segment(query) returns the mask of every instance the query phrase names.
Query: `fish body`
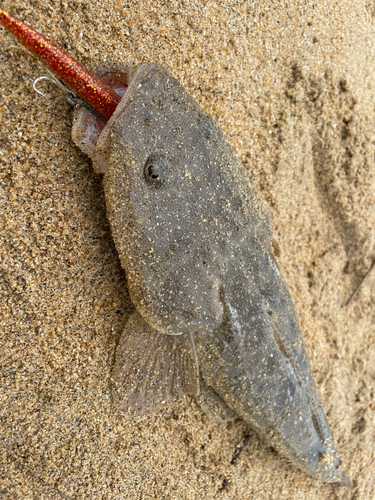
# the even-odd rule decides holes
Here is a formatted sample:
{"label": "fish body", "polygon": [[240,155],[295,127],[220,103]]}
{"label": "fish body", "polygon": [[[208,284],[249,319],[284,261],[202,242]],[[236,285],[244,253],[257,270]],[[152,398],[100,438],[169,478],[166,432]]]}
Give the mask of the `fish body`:
{"label": "fish body", "polygon": [[114,400],[125,411],[144,413],[178,394],[196,395],[199,391],[199,376],[218,394],[220,398],[291,462],[309,474],[328,482],[350,485],[350,481],[339,467],[340,462],[314,381],[291,298],[272,249],[272,232],[269,216],[245,169],[239,165],[224,134],[181,85],[166,70],[155,64],[141,64],[131,72],[126,93],[103,131],[98,130],[87,151],[86,131],[96,125],[83,109],[77,113],[72,137],[92,158],[98,169],[105,172],[104,185],[108,216],[121,263],[126,272],[131,299],[135,307],[121,337],[112,376]]}

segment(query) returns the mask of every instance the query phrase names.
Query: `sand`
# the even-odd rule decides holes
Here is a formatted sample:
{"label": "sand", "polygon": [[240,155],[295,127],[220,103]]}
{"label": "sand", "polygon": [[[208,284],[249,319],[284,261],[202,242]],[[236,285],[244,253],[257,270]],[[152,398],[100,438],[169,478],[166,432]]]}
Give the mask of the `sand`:
{"label": "sand", "polygon": [[[197,399],[176,402],[158,414],[130,420],[115,412],[111,402],[110,372],[122,327],[133,308],[109,229],[100,175],[93,174],[89,160],[71,143],[71,108],[56,88],[40,83],[49,98],[43,99],[32,90],[32,80],[45,73],[40,64],[7,33],[0,31],[0,118],[0,317],[2,370],[0,451],[1,474],[0,497],[6,499],[281,499],[334,499],[369,500],[375,497],[375,392],[375,269],[349,304],[345,305],[375,258],[375,82],[375,8],[371,2],[334,1],[308,2],[224,1],[145,1],[141,2],[80,0],[62,2],[9,0],[0,5],[36,28],[90,68],[105,60],[132,62],[151,61],[165,65],[225,131],[239,161],[243,163],[270,212],[279,249],[279,261],[293,298],[318,386],[345,468],[355,482],[353,491],[334,488],[302,474],[265,444],[246,424],[204,389]],[[251,438],[233,465],[231,459],[249,434]]]}

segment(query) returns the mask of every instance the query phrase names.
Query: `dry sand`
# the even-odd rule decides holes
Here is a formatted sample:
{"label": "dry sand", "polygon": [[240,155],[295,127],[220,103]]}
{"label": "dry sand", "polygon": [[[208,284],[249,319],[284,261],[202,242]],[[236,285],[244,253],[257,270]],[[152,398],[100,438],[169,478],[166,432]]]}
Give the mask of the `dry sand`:
{"label": "dry sand", "polygon": [[[151,1],[135,2],[104,0],[6,1],[0,5],[35,27],[89,67],[103,60],[152,61],[167,66],[226,132],[239,161],[243,163],[271,213],[280,250],[279,260],[291,291],[315,375],[345,467],[356,485],[353,491],[331,488],[297,471],[258,438],[247,426],[205,390],[197,400],[177,402],[160,414],[129,421],[113,412],[109,381],[116,343],[132,307],[108,226],[100,176],[93,173],[88,160],[70,140],[71,110],[57,89],[45,87],[50,97],[44,100],[32,90],[32,81],[45,71],[9,34],[1,30],[0,135],[0,197],[1,211],[0,292],[2,380],[1,385],[1,498],[8,499],[308,499],[372,500],[375,496],[375,424],[374,415],[375,357],[374,340],[375,269],[348,306],[344,305],[375,257],[375,105],[375,7],[371,1],[301,1]],[[230,460],[248,433],[251,439],[234,465]]]}

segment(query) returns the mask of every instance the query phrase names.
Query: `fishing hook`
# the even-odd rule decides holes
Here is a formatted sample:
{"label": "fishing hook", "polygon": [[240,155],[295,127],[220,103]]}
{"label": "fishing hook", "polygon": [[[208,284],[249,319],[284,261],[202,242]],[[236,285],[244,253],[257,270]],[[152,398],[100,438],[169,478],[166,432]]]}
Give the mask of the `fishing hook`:
{"label": "fishing hook", "polygon": [[104,123],[106,123],[103,117],[102,117],[89,105],[84,101],[78,97],[76,95],[73,91],[69,89],[65,86],[47,69],[48,76],[41,76],[34,80],[33,84],[33,88],[35,92],[42,96],[42,97],[47,98],[47,97],[42,91],[37,88],[37,83],[42,80],[47,80],[53,83],[61,90],[62,90],[65,95],[66,100],[73,106],[79,105],[84,107],[91,113],[99,119]]}

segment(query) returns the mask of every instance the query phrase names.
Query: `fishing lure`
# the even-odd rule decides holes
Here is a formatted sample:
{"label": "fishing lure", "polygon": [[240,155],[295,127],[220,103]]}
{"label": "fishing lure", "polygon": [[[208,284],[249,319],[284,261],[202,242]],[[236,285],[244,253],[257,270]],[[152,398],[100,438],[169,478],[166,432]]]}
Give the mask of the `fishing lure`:
{"label": "fishing lure", "polygon": [[[19,21],[0,10],[0,20],[105,121],[105,125],[85,107],[76,109],[72,135],[77,145],[90,156],[97,171],[104,172],[104,186],[108,216],[117,250],[127,275],[130,294],[135,310],[128,320],[118,346],[112,375],[114,400],[120,408],[133,414],[149,412],[179,394],[197,395],[199,391],[199,375],[226,403],[295,465],[309,474],[327,482],[351,485],[351,481],[339,467],[340,462],[323,408],[317,392],[291,299],[272,249],[272,237],[269,217],[244,168],[239,165],[224,134],[169,72],[156,64],[141,64],[133,69],[117,66],[101,67],[94,77],[66,54]],[[121,100],[111,87],[123,95]]]}

